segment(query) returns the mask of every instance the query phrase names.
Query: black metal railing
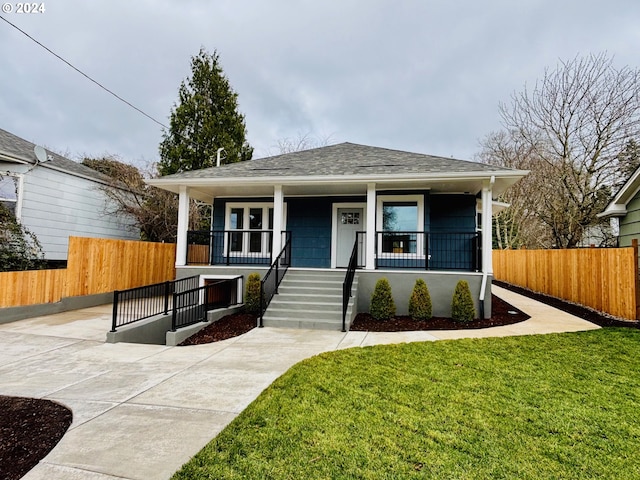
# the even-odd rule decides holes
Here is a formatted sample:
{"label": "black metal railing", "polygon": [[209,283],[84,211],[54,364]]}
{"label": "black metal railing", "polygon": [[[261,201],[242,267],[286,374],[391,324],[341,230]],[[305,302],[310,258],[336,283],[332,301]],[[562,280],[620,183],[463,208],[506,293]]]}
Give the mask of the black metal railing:
{"label": "black metal railing", "polygon": [[285,238],[285,243],[283,249],[273,262],[261,281],[260,300],[260,310],[259,327],[263,327],[263,316],[274,295],[278,293],[278,288],[290,264],[291,256],[291,240],[288,234]]}
{"label": "black metal railing", "polygon": [[359,240],[357,236],[353,247],[343,285],[342,321],[342,332],[346,332],[346,317],[349,301],[352,295],[352,288],[356,270],[358,265]]}
{"label": "black metal railing", "polygon": [[411,269],[481,271],[481,232],[446,232],[378,231],[376,235],[376,268],[390,268]]}
{"label": "black metal railing", "polygon": [[172,302],[173,294],[198,287],[199,276],[192,277],[124,290],[114,291],[111,332],[115,332],[116,328],[143,320],[159,314],[168,314],[169,310],[173,306]]}
{"label": "black metal railing", "polygon": [[[199,264],[212,265],[269,265],[273,262],[272,248],[273,230],[207,230],[203,231],[187,231],[187,265]],[[281,232],[283,239],[287,237],[287,232]]]}
{"label": "black metal railing", "polygon": [[201,322],[207,322],[207,312],[214,309],[221,308],[225,308],[242,303],[242,296],[243,286],[237,284],[242,282],[243,277],[239,276],[234,278],[214,281],[204,286],[173,294],[172,322],[171,331],[175,332],[179,328],[189,326]]}

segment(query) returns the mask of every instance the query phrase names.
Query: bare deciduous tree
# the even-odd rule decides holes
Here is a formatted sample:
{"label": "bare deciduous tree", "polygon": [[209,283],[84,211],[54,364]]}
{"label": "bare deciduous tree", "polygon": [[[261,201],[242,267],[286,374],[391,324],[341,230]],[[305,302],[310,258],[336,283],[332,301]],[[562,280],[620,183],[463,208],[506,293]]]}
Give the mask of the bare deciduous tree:
{"label": "bare deciduous tree", "polygon": [[[604,209],[612,194],[625,179],[625,175],[634,156],[632,142],[640,133],[640,71],[628,67],[616,68],[606,54],[575,58],[559,64],[554,70],[546,70],[543,77],[532,89],[513,94],[510,105],[500,104],[500,111],[504,125],[509,133],[508,143],[514,155],[520,155],[522,146],[526,147],[528,167],[540,181],[534,181],[536,191],[529,192],[536,218],[546,226],[554,247],[567,248],[580,245],[586,232],[593,233],[594,229],[607,227],[595,216]],[[485,161],[492,163],[500,158],[488,149],[481,154]]]}
{"label": "bare deciduous tree", "polygon": [[[132,219],[140,229],[142,238],[149,241],[168,242],[174,242],[176,238],[178,201],[176,194],[147,185],[143,179],[151,176],[142,172],[134,166],[124,163],[114,156],[107,156],[100,158],[84,158],[82,164],[109,176],[112,180],[109,185],[100,188],[111,201],[112,209],[107,213],[117,215],[123,215]],[[200,209],[193,201],[190,207],[190,229],[198,229],[201,220]]]}
{"label": "bare deciduous tree", "polygon": [[317,148],[329,145],[331,140],[331,136],[321,137],[317,137],[309,133],[304,134],[298,133],[295,138],[286,137],[277,141],[277,145],[269,150],[275,150],[275,153],[270,153],[274,155],[290,153]]}
{"label": "bare deciduous tree", "polygon": [[514,169],[525,170],[530,170],[530,174],[522,179],[502,194],[499,200],[507,203],[511,206],[493,217],[494,236],[494,247],[501,249],[526,247],[530,248],[547,248],[552,244],[547,228],[538,217],[537,207],[544,196],[547,185],[544,171],[536,166],[535,153],[530,145],[512,132],[501,131],[488,134],[481,142],[482,149],[478,157],[481,162]]}

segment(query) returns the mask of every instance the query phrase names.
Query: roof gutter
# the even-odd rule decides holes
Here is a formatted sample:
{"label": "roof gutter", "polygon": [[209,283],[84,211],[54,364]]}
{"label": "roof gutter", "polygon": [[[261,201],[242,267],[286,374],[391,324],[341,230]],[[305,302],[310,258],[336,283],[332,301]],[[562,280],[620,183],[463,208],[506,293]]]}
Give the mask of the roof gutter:
{"label": "roof gutter", "polygon": [[30,165],[34,164],[34,162],[6,153],[2,152],[0,152],[0,160],[4,160],[17,163]]}
{"label": "roof gutter", "polygon": [[459,172],[442,175],[434,174],[417,175],[413,174],[377,175],[365,176],[361,175],[355,176],[340,175],[311,177],[303,176],[233,177],[219,177],[197,178],[188,177],[168,178],[157,178],[145,180],[151,185],[159,186],[164,185],[209,186],[236,184],[266,185],[275,183],[283,185],[318,184],[328,183],[333,184],[342,183],[401,182],[409,180],[447,181],[470,180],[482,180],[491,179],[491,184],[495,183],[495,178],[520,178],[530,172],[525,170],[514,170],[516,171],[488,172],[481,174],[471,174],[467,172]]}

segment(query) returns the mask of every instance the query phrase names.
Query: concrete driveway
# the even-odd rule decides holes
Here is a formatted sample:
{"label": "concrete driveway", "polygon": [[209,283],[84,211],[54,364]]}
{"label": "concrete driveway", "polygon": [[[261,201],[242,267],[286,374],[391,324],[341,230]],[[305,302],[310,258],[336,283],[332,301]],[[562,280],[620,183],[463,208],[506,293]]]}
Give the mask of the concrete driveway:
{"label": "concrete driveway", "polygon": [[479,330],[388,333],[333,332],[263,328],[253,330],[239,337],[212,344],[186,347],[103,343],[110,326],[111,305],[47,316],[0,325],[0,394],[50,399],[68,406],[73,412],[73,423],[61,441],[44,460],[23,478],[29,480],[105,480],[109,479],[166,480],[217,434],[279,376],[300,360],[326,351],[377,344],[460,338],[536,334],[594,329],[595,325],[532,300],[494,286],[494,293],[533,317],[516,325]]}

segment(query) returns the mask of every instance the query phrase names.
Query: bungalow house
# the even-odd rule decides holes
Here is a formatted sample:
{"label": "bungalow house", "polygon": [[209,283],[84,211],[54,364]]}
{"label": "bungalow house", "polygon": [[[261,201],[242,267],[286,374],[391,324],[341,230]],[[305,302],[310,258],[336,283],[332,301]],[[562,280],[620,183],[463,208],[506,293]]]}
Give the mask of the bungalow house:
{"label": "bungalow house", "polygon": [[[492,200],[529,172],[497,167],[479,163],[348,143],[335,145],[194,171],[185,172],[150,180],[149,184],[180,194],[177,242],[177,278],[199,275],[203,279],[220,279],[257,272],[264,276],[270,265],[281,253],[287,257],[288,269],[278,293],[264,315],[265,325],[332,327],[340,316],[343,283],[349,266],[358,268],[347,323],[357,312],[368,311],[371,294],[378,279],[385,276],[390,282],[399,314],[406,314],[409,298],[416,278],[423,278],[429,287],[436,316],[449,316],[452,295],[457,281],[467,279],[474,297],[478,314],[488,318],[491,314],[492,242],[492,213],[497,204]],[[213,205],[212,231],[198,232],[187,231],[189,199],[194,199]]]}
{"label": "bungalow house", "polygon": [[631,246],[633,239],[640,240],[640,166],[629,178],[613,198],[603,212],[597,215],[601,218],[608,217],[617,221],[617,229],[614,223],[614,228],[618,233],[618,247],[625,247]]}
{"label": "bungalow house", "polygon": [[123,239],[140,239],[140,233],[128,219],[116,217],[107,213],[111,208],[110,201],[100,188],[110,184],[109,178],[94,170],[34,144],[0,128],[0,202],[11,210],[22,225],[35,234],[42,246],[45,260],[53,263],[66,261],[69,236],[78,236]]}

